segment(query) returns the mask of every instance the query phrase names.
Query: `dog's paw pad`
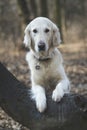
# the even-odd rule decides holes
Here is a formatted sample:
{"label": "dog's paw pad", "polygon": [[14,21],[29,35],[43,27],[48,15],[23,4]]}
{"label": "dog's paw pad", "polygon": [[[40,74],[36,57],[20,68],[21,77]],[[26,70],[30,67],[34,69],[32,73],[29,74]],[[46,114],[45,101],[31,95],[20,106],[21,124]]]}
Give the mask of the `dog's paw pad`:
{"label": "dog's paw pad", "polygon": [[53,92],[52,96],[52,100],[56,102],[59,102],[64,95],[64,93],[62,89],[59,91],[55,89]]}

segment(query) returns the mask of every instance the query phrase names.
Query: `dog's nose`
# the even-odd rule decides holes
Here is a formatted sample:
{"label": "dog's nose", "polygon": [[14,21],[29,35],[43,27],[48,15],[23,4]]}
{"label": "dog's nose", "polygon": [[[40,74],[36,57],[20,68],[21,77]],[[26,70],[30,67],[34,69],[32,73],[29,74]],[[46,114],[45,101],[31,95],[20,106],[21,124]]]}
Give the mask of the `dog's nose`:
{"label": "dog's nose", "polygon": [[45,49],[45,43],[42,41],[40,41],[38,45],[39,51],[44,51]]}

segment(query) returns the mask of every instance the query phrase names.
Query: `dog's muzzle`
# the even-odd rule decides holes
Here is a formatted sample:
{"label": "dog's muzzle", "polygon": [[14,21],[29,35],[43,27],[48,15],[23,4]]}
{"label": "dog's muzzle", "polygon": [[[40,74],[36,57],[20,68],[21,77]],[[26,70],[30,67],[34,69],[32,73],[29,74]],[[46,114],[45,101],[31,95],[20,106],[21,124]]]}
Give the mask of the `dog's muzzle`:
{"label": "dog's muzzle", "polygon": [[41,51],[45,51],[45,47],[46,49],[45,44],[43,41],[40,41],[38,45],[38,50]]}

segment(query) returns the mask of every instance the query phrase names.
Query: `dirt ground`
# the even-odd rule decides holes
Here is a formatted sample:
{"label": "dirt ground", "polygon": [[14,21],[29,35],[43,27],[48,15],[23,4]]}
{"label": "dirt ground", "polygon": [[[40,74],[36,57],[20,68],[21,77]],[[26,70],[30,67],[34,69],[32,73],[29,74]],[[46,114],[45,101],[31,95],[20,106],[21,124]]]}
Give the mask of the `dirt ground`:
{"label": "dirt ground", "polygon": [[[71,84],[71,92],[73,92],[83,94],[87,94],[87,43],[80,42],[78,43],[74,43],[62,44],[59,48],[59,49],[63,55],[64,60],[64,64],[66,72],[70,80]],[[28,66],[25,60],[25,56],[26,52],[25,49],[21,49],[20,47],[14,47],[7,44],[4,46],[0,44],[0,61],[7,67],[9,71],[13,73],[16,77],[18,79],[22,82],[25,83],[29,88],[30,84],[30,75],[29,71]],[[12,130],[26,130],[28,129],[24,127],[20,124],[16,122],[12,119],[1,109],[0,110],[0,130],[3,130],[3,128],[10,128]]]}

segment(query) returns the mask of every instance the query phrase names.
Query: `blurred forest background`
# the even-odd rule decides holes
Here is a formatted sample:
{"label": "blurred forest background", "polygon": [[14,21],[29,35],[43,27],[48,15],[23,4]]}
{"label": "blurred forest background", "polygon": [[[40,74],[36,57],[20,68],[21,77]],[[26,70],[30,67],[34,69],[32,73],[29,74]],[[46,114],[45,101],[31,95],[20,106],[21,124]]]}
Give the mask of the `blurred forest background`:
{"label": "blurred forest background", "polygon": [[[26,26],[30,21],[36,17],[40,16],[44,16],[49,18],[59,26],[63,43],[64,44],[61,44],[59,48],[63,55],[65,67],[66,72],[70,80],[71,84],[71,91],[77,93],[83,94],[87,94],[87,0],[36,0],[0,0],[0,60],[20,81],[24,83],[28,86],[30,86],[29,70],[27,64],[25,60],[26,50],[23,45],[23,42],[24,30]],[[25,130],[27,129],[13,120],[5,114],[1,108],[0,111],[0,128],[9,128],[13,130]]]}
{"label": "blurred forest background", "polygon": [[76,1],[70,0],[0,0],[0,39],[11,39],[15,42],[20,39],[23,35],[24,25],[28,24],[30,21],[36,17],[40,16],[44,16],[49,18],[56,23],[59,27],[60,28],[63,40],[64,41],[70,41],[68,42],[74,41],[74,42],[78,40],[80,41],[81,40],[85,41],[87,39],[86,34],[87,36],[87,0],[74,0]]}

